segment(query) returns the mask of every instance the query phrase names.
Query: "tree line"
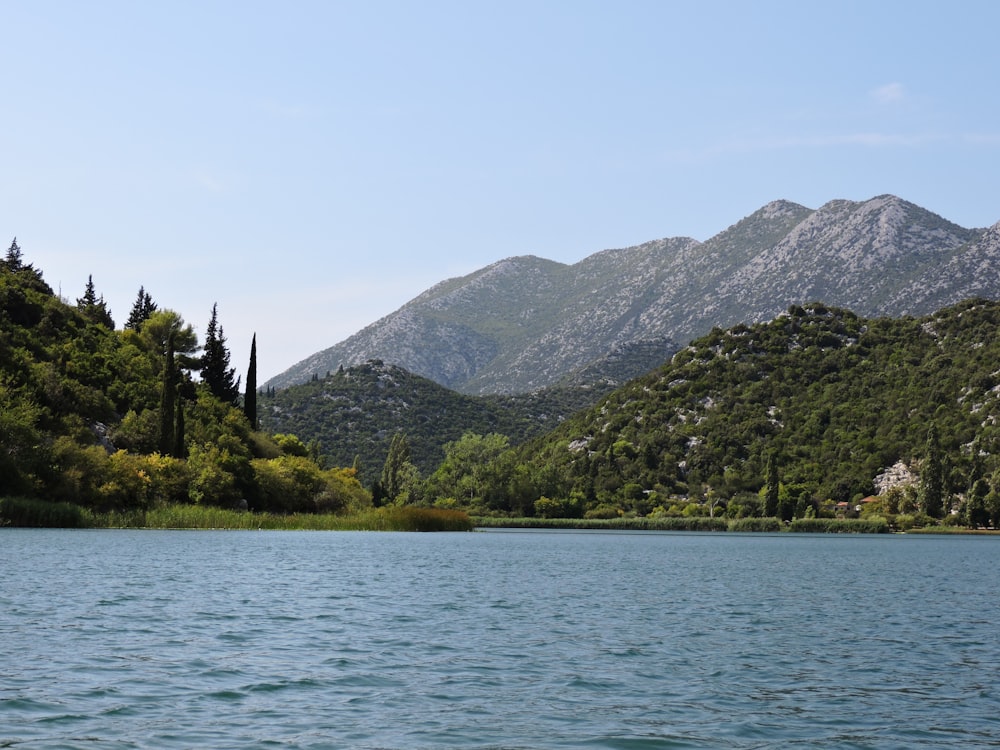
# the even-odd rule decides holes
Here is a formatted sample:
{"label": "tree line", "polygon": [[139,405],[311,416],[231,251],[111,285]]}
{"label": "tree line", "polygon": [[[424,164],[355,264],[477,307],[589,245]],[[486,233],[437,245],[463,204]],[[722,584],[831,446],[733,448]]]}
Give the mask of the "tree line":
{"label": "tree line", "polygon": [[[920,318],[865,318],[817,303],[793,307],[773,321],[715,330],[684,347],[663,366],[579,409],[568,410],[529,436],[511,440],[515,426],[534,418],[529,410],[508,423],[512,409],[483,412],[475,403],[429,399],[418,423],[426,432],[391,429],[391,416],[379,429],[387,436],[380,456],[333,461],[316,435],[303,442],[294,430],[261,430],[261,410],[268,419],[284,396],[302,399],[280,402],[283,413],[304,413],[313,397],[334,384],[368,389],[373,410],[380,392],[398,413],[403,393],[389,382],[405,378],[378,362],[367,365],[380,390],[361,377],[367,370],[341,370],[296,392],[257,391],[257,336],[252,337],[245,383],[236,375],[216,303],[212,305],[203,342],[177,312],[158,305],[143,285],[120,330],[91,276],[74,305],[58,298],[13,240],[0,267],[0,494],[44,497],[99,508],[141,508],[171,501],[288,512],[353,509],[381,505],[437,506],[497,517],[702,517],[799,519],[874,514],[912,524],[943,522],[982,526],[1000,524],[1000,303],[975,299]],[[910,480],[877,489],[876,478],[895,464],[906,465]],[[321,420],[335,427],[373,412],[351,406]],[[460,415],[445,439],[433,427],[445,409]],[[531,409],[551,419],[553,402],[534,394]]]}
{"label": "tree line", "polygon": [[[923,317],[863,319],[848,311],[820,305],[794,306],[773,321],[714,331],[692,342],[661,368],[620,388],[542,436],[512,447],[502,434],[470,433],[445,445],[445,461],[422,477],[410,467],[398,472],[388,460],[382,490],[399,501],[463,508],[476,515],[608,518],[669,516],[798,519],[879,515],[903,526],[937,524],[1000,527],[1000,337],[1000,303],[974,299]],[[876,480],[895,464],[906,466],[907,478],[890,487],[876,487]]]}
{"label": "tree line", "polygon": [[15,237],[0,264],[0,496],[38,497],[103,510],[141,509],[164,503],[197,503],[283,512],[352,510],[371,506],[370,497],[350,468],[327,467],[294,436],[269,434],[260,430],[256,402],[257,336],[251,340],[247,396],[243,397],[216,304],[212,305],[204,342],[178,312],[159,306],[142,285],[123,327],[117,330],[110,310],[90,277],[74,305],[59,298],[44,280],[42,272],[27,262]]}

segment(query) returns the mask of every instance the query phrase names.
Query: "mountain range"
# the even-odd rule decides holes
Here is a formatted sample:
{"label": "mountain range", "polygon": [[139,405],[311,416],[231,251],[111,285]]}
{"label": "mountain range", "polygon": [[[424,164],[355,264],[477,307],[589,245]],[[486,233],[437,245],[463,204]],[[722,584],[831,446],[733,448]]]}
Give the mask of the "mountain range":
{"label": "mountain range", "polygon": [[861,202],[833,200],[814,210],[785,200],[773,201],[705,242],[683,237],[656,240],[633,247],[600,251],[570,265],[531,256],[508,257],[466,276],[441,282],[385,317],[339,343],[302,360],[264,385],[281,388],[373,359],[380,359],[465,394],[522,393],[556,385],[610,377],[621,383],[661,364],[681,345],[716,328],[771,320],[791,305],[819,301],[871,316],[923,315],[971,297],[1000,298],[1000,222],[988,228],[966,229],[897,196],[883,195]]}

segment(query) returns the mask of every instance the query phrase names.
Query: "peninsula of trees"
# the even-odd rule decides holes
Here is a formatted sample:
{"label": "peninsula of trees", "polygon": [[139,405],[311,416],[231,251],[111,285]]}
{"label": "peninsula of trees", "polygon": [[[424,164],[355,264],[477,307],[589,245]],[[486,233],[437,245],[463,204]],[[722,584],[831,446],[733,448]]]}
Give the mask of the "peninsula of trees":
{"label": "peninsula of trees", "polygon": [[[193,328],[176,312],[159,306],[142,286],[123,327],[117,330],[110,311],[89,277],[83,294],[73,305],[54,294],[40,271],[26,262],[15,238],[0,265],[0,497],[34,497],[101,510],[143,509],[166,503],[190,503],[282,513],[355,510],[371,506],[370,494],[359,483],[352,468],[327,468],[294,435],[271,435],[257,430],[254,399],[242,399],[216,305],[211,306],[205,342],[199,342]],[[256,381],[256,340],[252,341],[248,384]]]}

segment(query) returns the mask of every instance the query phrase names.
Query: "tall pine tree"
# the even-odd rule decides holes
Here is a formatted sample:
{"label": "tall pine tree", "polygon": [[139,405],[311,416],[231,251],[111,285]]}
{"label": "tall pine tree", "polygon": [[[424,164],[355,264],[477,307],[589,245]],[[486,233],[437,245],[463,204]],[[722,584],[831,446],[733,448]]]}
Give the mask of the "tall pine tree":
{"label": "tall pine tree", "polygon": [[201,376],[213,395],[227,403],[237,407],[239,401],[239,380],[235,375],[235,369],[230,367],[230,356],[222,326],[218,323],[217,312],[217,302],[213,306],[210,322],[207,329],[201,366]]}
{"label": "tall pine tree", "polygon": [[145,291],[143,286],[140,287],[137,298],[133,305],[124,328],[130,330],[139,331],[143,325],[151,316],[158,309],[148,292]]}
{"label": "tall pine tree", "polygon": [[15,272],[22,268],[22,253],[15,236],[7,252],[5,258],[4,263],[9,270]]}
{"label": "tall pine tree", "polygon": [[91,274],[88,279],[83,298],[77,298],[77,307],[89,318],[93,321],[112,329],[114,328],[114,323],[109,310],[104,300],[103,296],[98,297],[96,293]]}
{"label": "tall pine tree", "polygon": [[257,407],[257,383],[256,371],[257,367],[256,354],[256,336],[254,332],[252,339],[244,400],[244,412],[253,430],[257,430],[258,426]]}

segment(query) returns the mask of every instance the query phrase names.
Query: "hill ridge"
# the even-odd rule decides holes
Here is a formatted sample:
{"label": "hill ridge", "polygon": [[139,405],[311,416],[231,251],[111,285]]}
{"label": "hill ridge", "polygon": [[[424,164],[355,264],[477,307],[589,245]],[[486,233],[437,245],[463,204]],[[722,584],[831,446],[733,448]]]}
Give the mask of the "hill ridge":
{"label": "hill ridge", "polygon": [[[470,274],[439,282],[398,309],[343,341],[306,358],[266,383],[279,388],[377,357],[466,394],[530,392],[558,382],[635,341],[687,342],[715,327],[768,320],[791,305],[819,300],[867,315],[920,315],[971,296],[1000,297],[1000,229],[965,229],[917,205],[887,193],[862,201],[834,199],[814,210],[785,199],[770,202],[704,242],[684,237],[667,237],[628,247],[601,250],[569,265],[531,255],[506,257]],[[631,374],[640,375],[649,362],[637,360]]]}

